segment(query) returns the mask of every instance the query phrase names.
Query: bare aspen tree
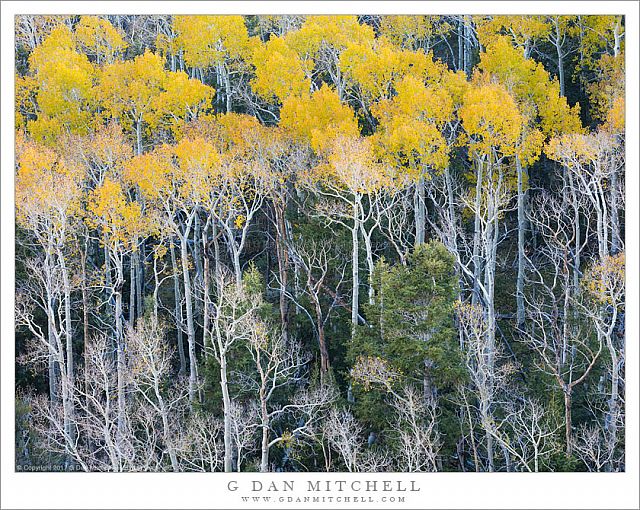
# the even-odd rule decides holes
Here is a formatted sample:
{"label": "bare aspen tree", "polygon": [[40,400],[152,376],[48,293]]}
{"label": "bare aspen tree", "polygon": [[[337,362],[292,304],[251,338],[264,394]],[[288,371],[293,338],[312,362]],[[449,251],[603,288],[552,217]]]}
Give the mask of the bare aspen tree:
{"label": "bare aspen tree", "polygon": [[503,368],[496,363],[499,358],[499,351],[496,346],[488,331],[489,327],[486,318],[486,310],[477,305],[459,302],[456,307],[459,327],[463,330],[466,364],[472,383],[472,393],[477,401],[472,405],[474,412],[478,412],[478,419],[485,434],[486,468],[490,472],[495,471],[494,452],[494,437],[492,433],[498,393],[504,384],[506,374]]}
{"label": "bare aspen tree", "polygon": [[[565,446],[567,456],[572,454],[572,400],[575,388],[584,382],[596,363],[603,348],[602,338],[592,341],[583,323],[576,319],[579,309],[572,273],[571,247],[576,248],[575,241],[576,232],[569,203],[573,200],[567,192],[560,198],[555,198],[547,193],[541,193],[533,202],[529,215],[530,221],[540,234],[544,243],[537,251],[535,260],[530,260],[530,285],[533,291],[525,299],[527,306],[527,327],[522,331],[523,339],[539,356],[541,369],[552,376],[564,396],[565,430]],[[548,274],[544,274],[538,267],[547,267]]]}
{"label": "bare aspen tree", "polygon": [[608,472],[617,470],[616,457],[616,452],[619,447],[619,430],[623,415],[625,349],[620,327],[625,313],[625,254],[621,253],[614,256],[607,256],[593,265],[585,275],[583,283],[585,287],[587,298],[581,308],[592,323],[598,338],[606,347],[608,354],[608,361],[607,366],[610,377],[610,388],[607,400],[607,410],[604,414],[604,429],[606,433],[606,445],[608,462],[606,468]]}
{"label": "bare aspen tree", "polygon": [[[339,289],[345,277],[346,264],[342,263],[341,254],[332,248],[332,243],[328,240],[301,242],[290,243],[290,251],[293,262],[306,275],[304,292],[309,298],[313,306],[314,324],[318,339],[320,354],[320,371],[321,383],[323,383],[330,369],[328,348],[325,331],[326,324],[331,315],[332,310],[336,307]],[[337,289],[327,310],[323,310],[322,301],[323,294],[327,294],[325,287],[332,268],[337,269],[337,282],[332,285]]]}
{"label": "bare aspen tree", "polygon": [[516,466],[519,470],[531,472],[539,472],[541,468],[546,467],[550,456],[559,450],[555,440],[555,433],[561,428],[562,424],[555,422],[550,412],[539,402],[528,397],[520,397],[514,396],[511,401],[505,404],[503,417],[492,421],[489,429],[490,433],[499,443],[515,460]]}
{"label": "bare aspen tree", "polygon": [[253,360],[257,377],[245,377],[245,383],[250,385],[253,392],[257,390],[258,396],[259,414],[259,426],[261,430],[261,451],[260,472],[267,472],[269,468],[269,451],[271,443],[272,420],[283,412],[281,408],[273,408],[272,399],[276,393],[285,387],[298,385],[306,374],[305,367],[309,360],[309,356],[302,352],[300,345],[291,339],[285,342],[284,336],[277,331],[269,331],[268,326],[257,317],[253,317],[247,347]]}
{"label": "bare aspen tree", "polygon": [[425,401],[423,394],[410,387],[405,387],[401,393],[393,398],[392,405],[397,414],[395,427],[399,445],[395,461],[398,469],[404,472],[437,472],[437,459],[441,445],[441,439],[437,429],[437,402],[433,397]]}
{"label": "bare aspen tree", "polygon": [[172,354],[164,337],[164,328],[159,323],[152,319],[140,319],[135,328],[130,327],[128,331],[129,361],[132,372],[132,385],[136,388],[139,395],[150,405],[160,418],[162,422],[162,438],[164,446],[168,453],[173,471],[179,471],[179,466],[174,439],[176,432],[173,428],[174,424],[171,415],[176,402],[172,402],[172,397],[180,399],[180,395],[165,395],[162,388],[170,374]]}
{"label": "bare aspen tree", "polygon": [[215,472],[223,469],[224,447],[222,438],[223,428],[222,421],[207,413],[197,412],[191,414],[178,432],[177,451],[181,471]]}
{"label": "bare aspen tree", "polygon": [[224,469],[227,473],[233,470],[232,459],[233,450],[231,432],[232,434],[231,411],[232,401],[229,388],[229,377],[228,358],[230,349],[237,343],[248,343],[253,333],[252,326],[256,311],[261,303],[259,296],[249,296],[243,287],[238,288],[235,278],[232,284],[229,280],[229,276],[222,273],[216,277],[220,279],[218,286],[221,291],[213,303],[212,324],[212,347],[214,356],[220,367],[220,382],[223,399],[224,425]]}
{"label": "bare aspen tree", "polygon": [[255,434],[259,427],[259,419],[260,405],[255,401],[251,401],[246,404],[242,404],[233,400],[232,399],[230,416],[231,422],[231,435],[235,451],[235,470],[241,473],[243,462],[247,454],[254,450],[256,446]]}

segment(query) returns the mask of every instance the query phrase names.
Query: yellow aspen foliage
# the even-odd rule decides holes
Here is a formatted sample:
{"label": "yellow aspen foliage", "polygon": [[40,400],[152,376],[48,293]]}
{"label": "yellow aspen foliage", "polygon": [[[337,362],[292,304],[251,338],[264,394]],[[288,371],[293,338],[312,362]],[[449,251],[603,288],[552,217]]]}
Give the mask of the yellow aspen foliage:
{"label": "yellow aspen foliage", "polygon": [[625,253],[623,252],[613,256],[608,256],[594,264],[586,273],[582,281],[583,287],[594,300],[602,304],[624,307],[625,279]]}
{"label": "yellow aspen foliage", "polygon": [[607,169],[601,163],[608,159],[611,152],[615,146],[614,138],[604,130],[599,131],[591,134],[573,133],[564,134],[551,139],[545,148],[545,152],[550,159],[560,162],[570,168],[581,170],[589,165],[596,167],[599,172],[606,172]]}
{"label": "yellow aspen foliage", "polygon": [[252,115],[233,113],[203,116],[197,121],[192,123],[185,127],[185,138],[201,138],[206,140],[210,143],[221,153],[232,151],[243,152],[249,149],[267,129]]}
{"label": "yellow aspen foliage", "polygon": [[455,73],[449,70],[447,64],[434,59],[432,52],[424,53],[421,49],[414,51],[397,48],[384,37],[378,37],[373,43],[349,44],[340,55],[340,68],[344,75],[351,81],[353,86],[357,86],[368,101],[376,101],[382,99],[388,99],[396,93],[395,85],[406,76],[410,76],[430,86],[437,86],[446,88],[457,105],[460,101],[467,82],[464,72]]}
{"label": "yellow aspen foliage", "polygon": [[270,102],[277,100],[281,102],[291,95],[298,96],[310,92],[311,82],[300,58],[294,50],[290,48],[282,37],[272,37],[269,41],[256,47],[252,56],[252,62],[255,67],[255,76],[251,82],[252,89],[259,96]]}
{"label": "yellow aspen foliage", "polygon": [[349,44],[340,56],[340,66],[345,74],[360,90],[364,98],[369,102],[384,98],[389,98],[393,91],[393,83],[409,72],[417,75],[426,74],[428,63],[428,57],[421,52],[415,53],[411,51],[399,49],[384,37],[379,37],[372,44],[366,43],[357,43]]}
{"label": "yellow aspen foliage", "polygon": [[625,94],[625,55],[622,53],[616,57],[609,55],[602,55],[598,62],[598,80],[588,85],[587,90],[589,96],[591,107],[591,115],[599,121],[606,122],[609,113],[614,107],[616,102],[620,100],[624,100]]}
{"label": "yellow aspen foliage", "polygon": [[173,28],[177,35],[175,45],[183,51],[185,63],[192,67],[201,69],[223,64],[228,60],[235,60],[248,59],[257,42],[254,38],[250,38],[242,16],[175,16],[173,22]]}
{"label": "yellow aspen foliage", "polygon": [[183,139],[175,146],[174,151],[178,164],[174,175],[180,183],[179,194],[183,199],[198,202],[203,201],[209,191],[210,186],[215,183],[219,174],[219,167],[221,159],[221,155],[209,141],[201,138]]}
{"label": "yellow aspen foliage", "polygon": [[66,158],[79,168],[83,168],[88,186],[94,186],[102,182],[107,175],[116,180],[121,177],[124,164],[133,156],[133,150],[129,141],[124,134],[120,125],[114,122],[110,122],[106,125],[98,127],[95,132],[82,136],[63,136],[59,141],[60,150],[65,154]]}
{"label": "yellow aspen foliage", "polygon": [[86,54],[95,58],[97,63],[107,62],[112,63],[128,46],[124,40],[122,34],[115,28],[111,24],[108,20],[95,16],[82,16],[75,28],[75,38],[80,49]]}
{"label": "yellow aspen foliage", "polygon": [[545,17],[538,15],[495,15],[493,16],[474,16],[473,20],[476,26],[479,41],[482,47],[486,48],[492,45],[503,36],[508,36],[516,47],[523,49],[532,45],[535,40],[540,39],[546,36],[550,30],[550,26],[545,21]]}
{"label": "yellow aspen foliage", "polygon": [[569,106],[565,97],[561,96],[558,81],[552,79],[541,63],[525,57],[522,49],[514,48],[506,36],[498,36],[481,56],[478,68],[486,81],[498,81],[509,91],[516,101],[523,119],[518,153],[524,166],[529,166],[539,158],[545,137],[552,136],[564,132],[579,132],[582,128],[579,116],[579,105]]}
{"label": "yellow aspen foliage", "polygon": [[117,61],[103,68],[97,88],[98,94],[108,115],[114,118],[131,117],[136,119],[151,109],[152,100],[160,93],[165,79],[165,71],[161,57],[147,50],[144,54],[139,56],[132,60],[122,61]]}
{"label": "yellow aspen foliage", "polygon": [[332,141],[326,164],[322,164],[312,171],[312,178],[323,180],[329,184],[337,185],[352,193],[361,194],[370,193],[392,185],[392,181],[384,166],[377,161],[370,138],[346,136],[338,136]]}
{"label": "yellow aspen foliage", "polygon": [[608,15],[584,15],[579,17],[580,33],[580,51],[581,59],[577,64],[579,69],[598,69],[600,64],[600,58],[603,53],[613,56],[624,52],[625,41],[622,35],[624,31],[622,24],[622,16]]}
{"label": "yellow aspen foliage", "polygon": [[281,126],[295,137],[308,143],[314,151],[321,153],[327,150],[332,140],[340,136],[357,136],[359,132],[357,122],[353,110],[347,105],[341,103],[336,93],[325,84],[321,88],[309,96],[289,97],[284,101],[281,111]]}
{"label": "yellow aspen foliage", "polygon": [[184,138],[175,146],[163,145],[148,153],[136,156],[125,165],[123,177],[127,183],[138,186],[142,195],[147,203],[159,205],[167,204],[173,199],[181,203],[197,203],[201,202],[215,183],[219,169],[220,155],[211,142],[200,138]]}
{"label": "yellow aspen foliage", "polygon": [[617,97],[613,102],[612,108],[608,111],[604,128],[607,131],[613,134],[622,135],[625,131],[625,101],[624,97]]}
{"label": "yellow aspen foliage", "polygon": [[484,84],[480,83],[468,90],[465,94],[459,113],[465,131],[469,137],[470,150],[481,155],[491,156],[495,150],[504,156],[510,156],[515,154],[520,134],[520,130],[523,120],[514,99],[502,85],[491,83]]}
{"label": "yellow aspen foliage", "polygon": [[170,151],[165,149],[165,147],[160,147],[152,152],[134,156],[125,163],[122,175],[124,181],[132,185],[137,185],[146,202],[151,203],[159,197],[164,197],[171,193],[173,186],[173,169]]}
{"label": "yellow aspen foliage", "polygon": [[35,77],[29,75],[21,76],[16,73],[14,82],[15,90],[15,123],[16,129],[25,129],[28,118],[36,116],[38,112],[37,97],[38,83]]}
{"label": "yellow aspen foliage", "polygon": [[151,98],[151,105],[143,117],[152,129],[160,127],[168,128],[178,137],[181,133],[181,129],[184,123],[197,119],[199,115],[211,105],[215,92],[213,88],[194,78],[189,78],[186,73],[180,71],[176,72],[167,72],[163,79],[161,92]]}
{"label": "yellow aspen foliage", "polygon": [[177,34],[172,30],[170,34],[160,33],[156,36],[155,45],[157,52],[164,56],[174,56],[178,54],[179,49],[177,39]]}
{"label": "yellow aspen foliage", "polygon": [[406,76],[396,85],[397,95],[391,100],[382,101],[373,107],[373,112],[380,122],[379,129],[376,138],[384,155],[391,159],[398,166],[407,166],[411,174],[410,178],[415,179],[422,175],[422,164],[438,170],[444,169],[448,163],[448,144],[442,132],[445,123],[453,119],[454,107],[453,99],[444,87],[429,87],[412,76]]}
{"label": "yellow aspen foliage", "polygon": [[148,222],[143,215],[140,203],[129,199],[121,184],[107,176],[104,182],[91,192],[88,199],[87,208],[89,215],[86,221],[91,228],[99,228],[106,236],[111,247],[122,246],[136,250],[137,246],[136,238],[146,231]]}
{"label": "yellow aspen foliage", "polygon": [[323,60],[322,52],[328,52],[334,55],[338,54],[350,44],[371,44],[374,38],[374,30],[369,26],[360,24],[355,16],[309,16],[299,30],[290,32],[285,36],[285,40],[300,56],[306,62]]}
{"label": "yellow aspen foliage", "polygon": [[57,25],[36,49],[29,55],[29,68],[37,75],[47,64],[56,63],[63,63],[70,58],[75,65],[84,65],[91,69],[90,64],[86,58],[86,55],[82,55],[76,52],[75,43],[72,31],[64,24]]}
{"label": "yellow aspen foliage", "polygon": [[33,71],[37,87],[38,118],[28,122],[28,129],[36,140],[51,143],[65,130],[75,133],[85,133],[89,131],[92,123],[94,104],[94,94],[93,83],[94,69],[86,56],[76,51],[72,32],[64,25],[58,25],[49,35],[32,53],[29,58],[30,67]]}
{"label": "yellow aspen foliage", "polygon": [[216,116],[213,120],[200,123],[199,127],[190,132],[190,136],[201,136],[216,147],[220,152],[220,165],[219,180],[228,193],[234,194],[234,190],[246,197],[257,193],[270,195],[271,200],[282,201],[286,192],[285,185],[295,166],[305,164],[296,158],[296,145],[290,134],[281,127],[268,127],[260,124],[254,116],[230,113]]}
{"label": "yellow aspen foliage", "polygon": [[51,148],[32,141],[28,141],[21,136],[18,140],[22,140],[17,151],[17,169],[15,182],[16,218],[19,224],[34,231],[38,231],[47,225],[54,228],[62,228],[70,215],[78,212],[79,202],[81,194],[80,175],[73,166],[68,166],[58,153]]}

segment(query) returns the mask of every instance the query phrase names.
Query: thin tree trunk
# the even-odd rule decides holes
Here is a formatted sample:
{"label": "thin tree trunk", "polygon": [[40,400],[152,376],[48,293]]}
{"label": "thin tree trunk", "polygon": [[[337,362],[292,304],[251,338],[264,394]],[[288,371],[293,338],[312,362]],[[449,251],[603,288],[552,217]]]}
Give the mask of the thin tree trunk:
{"label": "thin tree trunk", "polygon": [[154,389],[157,399],[163,425],[163,433],[164,445],[168,451],[173,471],[176,472],[180,471],[175,450],[171,436],[172,432],[169,426],[168,417],[168,411],[161,393],[157,379],[154,379]]}
{"label": "thin tree trunk", "polygon": [[565,432],[566,452],[566,456],[569,457],[572,455],[572,418],[571,414],[572,398],[572,387],[567,385],[564,389],[564,399],[565,421]]}
{"label": "thin tree trunk", "polygon": [[209,281],[210,273],[210,261],[208,249],[208,237],[207,235],[211,217],[209,217],[202,231],[202,238],[203,270],[203,348],[206,359],[208,350],[208,344],[207,342],[210,337],[210,285]]}
{"label": "thin tree trunk", "polygon": [[285,341],[287,340],[288,330],[288,301],[286,295],[288,283],[289,255],[286,246],[286,225],[284,217],[284,208],[274,204],[274,210],[276,222],[276,253],[278,264],[278,270],[280,283],[279,306],[283,333]]}
{"label": "thin tree trunk", "polygon": [[471,15],[464,15],[464,70],[469,78],[471,74],[471,38],[472,34],[471,19]]}
{"label": "thin tree trunk", "polygon": [[373,279],[375,267],[373,256],[372,246],[371,239],[371,232],[367,233],[363,223],[360,223],[361,231],[365,246],[365,250],[368,272],[368,300],[369,304],[373,304],[374,300],[374,294]]}
{"label": "thin tree trunk", "polygon": [[[612,338],[613,332],[613,326],[605,335],[608,349],[610,354],[611,362],[611,389],[608,404],[608,411],[605,417],[605,429],[607,433],[606,443],[607,447],[608,461],[605,469],[610,472],[615,470],[615,453],[617,445],[619,404],[619,391],[620,375],[619,358]],[[617,318],[617,312],[614,306],[611,319],[611,324],[615,325]],[[608,313],[605,309],[601,313]]]}
{"label": "thin tree trunk", "polygon": [[611,213],[611,253],[615,255],[620,251],[621,240],[620,231],[620,226],[618,210],[618,173],[612,158],[611,169],[612,169],[609,189]]}
{"label": "thin tree trunk", "polygon": [[157,265],[158,259],[154,254],[153,261],[154,280],[153,301],[153,318],[156,323],[158,322],[159,314],[159,295],[160,281],[158,268]]}
{"label": "thin tree trunk", "polygon": [[460,16],[458,20],[458,63],[457,70],[464,70],[464,26],[464,17]]}
{"label": "thin tree trunk", "polygon": [[218,238],[218,225],[215,219],[213,219],[212,226],[212,238],[214,249],[214,264],[215,278],[217,289],[219,295],[222,291],[221,285],[222,279],[220,278],[221,272],[220,250]]}
{"label": "thin tree trunk", "polygon": [[138,250],[135,257],[136,263],[136,283],[135,287],[136,291],[136,308],[138,316],[144,316],[144,288],[145,268],[144,264],[145,256],[145,245],[144,241],[138,244]]}
{"label": "thin tree trunk", "polygon": [[59,403],[59,385],[57,361],[54,346],[57,343],[56,338],[54,305],[54,301],[52,293],[52,272],[51,255],[52,251],[50,247],[45,256],[44,268],[46,273],[46,298],[48,330],[48,344],[49,342],[48,353],[49,396],[52,403]]}
{"label": "thin tree trunk", "polygon": [[415,241],[415,246],[419,246],[425,242],[426,219],[425,186],[424,178],[422,175],[417,182],[414,193],[415,228],[416,232]]}
{"label": "thin tree trunk", "polygon": [[[80,251],[81,272],[82,284],[82,296],[83,318],[83,356],[86,368],[87,358],[87,348],[89,341],[89,306],[88,291],[87,272],[86,268],[87,262],[87,255],[88,245],[87,240],[85,237],[84,247]],[[87,407],[88,403],[89,375],[88,370],[85,370],[84,385],[84,390],[87,397]]]}
{"label": "thin tree trunk", "polygon": [[564,63],[564,59],[561,47],[558,42],[556,45],[558,64],[558,74],[560,89],[560,94],[563,98],[565,95],[565,86]]}
{"label": "thin tree trunk", "polygon": [[352,340],[355,336],[355,333],[358,322],[359,300],[359,242],[360,218],[360,203],[361,197],[356,194],[353,206],[353,221],[354,223],[352,229],[352,308],[351,312],[352,332]]}
{"label": "thin tree trunk", "polygon": [[579,291],[580,277],[580,268],[581,262],[580,258],[581,246],[581,241],[580,214],[578,200],[572,171],[567,168],[566,171],[568,175],[571,195],[573,214],[574,242],[573,257],[573,286],[576,293]]}
{"label": "thin tree trunk", "polygon": [[192,216],[185,227],[185,231],[181,237],[181,260],[182,266],[185,297],[187,326],[187,335],[189,359],[189,402],[193,404],[196,394],[196,390],[198,377],[197,372],[197,363],[195,351],[195,330],[193,312],[193,296],[189,271],[188,258],[188,248],[187,241],[191,226]]}
{"label": "thin tree trunk", "polygon": [[196,273],[194,281],[201,280],[203,271],[203,265],[201,249],[201,245],[202,233],[201,223],[199,215],[196,213],[194,218],[193,237],[193,242],[194,262]]}
{"label": "thin tree trunk", "polygon": [[58,246],[58,258],[63,280],[64,298],[65,322],[66,356],[66,370],[69,381],[70,389],[74,388],[75,380],[73,345],[73,336],[71,314],[71,292],[69,276],[64,256],[60,248]]}
{"label": "thin tree trunk", "polygon": [[316,324],[318,331],[318,336],[320,356],[320,374],[321,384],[324,384],[325,380],[325,376],[329,370],[330,367],[329,362],[329,355],[327,346],[320,302],[317,296],[313,297],[316,319]]}
{"label": "thin tree trunk", "polygon": [[130,287],[129,310],[129,324],[133,327],[136,316],[135,317],[136,299],[135,291],[136,287],[136,269],[135,256],[133,251],[130,256]]}
{"label": "thin tree trunk", "polygon": [[262,434],[260,472],[265,473],[269,471],[269,418],[267,408],[264,388],[261,388],[260,392],[261,408]]}
{"label": "thin tree trunk", "polygon": [[240,251],[231,243],[232,258],[233,262],[236,285],[240,289],[242,286],[242,271],[240,259]]}
{"label": "thin tree trunk", "polygon": [[227,366],[226,353],[223,349],[220,353],[220,371],[221,381],[220,381],[223,398],[224,428],[224,468],[225,472],[233,472],[232,457],[231,428],[231,418],[230,414],[231,402],[229,392],[227,377]]}
{"label": "thin tree trunk", "polygon": [[137,155],[141,155],[143,150],[142,145],[142,119],[138,118],[136,122],[136,153]]}
{"label": "thin tree trunk", "polygon": [[118,409],[117,418],[117,432],[118,444],[122,441],[124,435],[126,415],[125,412],[125,385],[126,371],[125,346],[122,315],[122,300],[123,272],[123,263],[122,256],[118,255],[119,259],[115,261],[116,263],[116,279],[114,283],[115,305],[116,338],[117,352],[117,405]]}
{"label": "thin tree trunk", "polygon": [[179,280],[177,263],[175,253],[175,248],[172,241],[170,245],[174,285],[175,309],[175,313],[177,325],[177,339],[180,366],[179,371],[180,376],[186,374],[186,362],[184,350],[183,335],[183,321],[181,301],[182,301]]}
{"label": "thin tree trunk", "polygon": [[480,256],[480,239],[481,217],[481,204],[482,194],[483,172],[483,163],[481,159],[477,159],[477,177],[475,203],[475,215],[473,241],[473,252],[472,256],[473,260],[474,274],[472,302],[475,306],[479,301],[479,286],[480,276],[482,269],[482,262]]}
{"label": "thin tree trunk", "polygon": [[518,265],[516,285],[517,315],[517,324],[520,329],[524,326],[525,318],[524,288],[525,267],[525,230],[526,226],[525,207],[524,172],[519,156],[515,155],[517,173],[518,187],[517,199],[518,221]]}

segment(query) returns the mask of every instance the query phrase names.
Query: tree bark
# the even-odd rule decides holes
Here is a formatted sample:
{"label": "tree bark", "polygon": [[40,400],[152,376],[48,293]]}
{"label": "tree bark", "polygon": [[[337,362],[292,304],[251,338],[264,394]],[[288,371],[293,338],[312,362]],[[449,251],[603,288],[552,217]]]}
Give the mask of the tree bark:
{"label": "tree bark", "polygon": [[612,156],[611,169],[611,175],[609,191],[609,195],[611,211],[611,253],[615,255],[620,251],[621,247],[620,224],[618,210],[618,173]]}
{"label": "tree bark", "polygon": [[261,455],[260,472],[265,473],[269,471],[269,418],[264,387],[263,386],[260,390],[262,433],[261,448]]}
{"label": "tree bark", "polygon": [[572,398],[572,387],[565,385],[564,392],[565,423],[566,456],[569,457],[572,455],[572,418],[571,414]]}
{"label": "tree bark", "polygon": [[517,324],[520,329],[524,326],[525,318],[524,288],[525,266],[525,230],[526,226],[525,207],[524,172],[519,156],[515,155],[517,173],[518,187],[517,199],[518,221],[518,265],[516,285],[517,315]]}
{"label": "tree bark", "polygon": [[316,323],[318,331],[318,336],[320,355],[320,374],[321,384],[324,384],[325,380],[325,376],[329,370],[330,367],[329,362],[329,355],[326,340],[321,308],[319,299],[317,295],[313,294],[312,293],[316,317]]}
{"label": "tree bark", "polygon": [[482,262],[480,256],[480,247],[481,209],[483,174],[483,161],[478,158],[476,163],[477,169],[477,177],[475,203],[475,215],[473,241],[473,252],[472,257],[473,261],[474,275],[472,298],[472,302],[475,306],[479,301],[479,286],[480,276],[482,269]]}
{"label": "tree bark", "polygon": [[192,216],[185,227],[185,231],[181,237],[181,259],[185,297],[187,326],[187,334],[189,361],[189,403],[193,404],[196,394],[197,381],[198,377],[197,372],[197,363],[195,351],[195,330],[193,312],[193,296],[189,271],[188,258],[188,247],[187,242],[193,216]]}
{"label": "tree bark", "polygon": [[[81,274],[82,282],[82,297],[83,319],[83,356],[86,365],[87,359],[87,348],[89,340],[89,309],[88,286],[86,264],[87,266],[87,255],[88,245],[86,237],[84,243],[84,247],[80,249]],[[87,406],[88,402],[89,375],[87,370],[85,370],[84,387],[85,394],[87,394]]]}
{"label": "tree bark", "polygon": [[274,204],[274,211],[276,223],[276,253],[278,264],[278,269],[280,285],[279,302],[279,307],[283,333],[286,342],[288,334],[288,317],[289,313],[286,293],[288,282],[289,254],[285,242],[287,230],[284,215],[284,208]]}
{"label": "tree bark", "polygon": [[116,255],[115,259],[116,269],[116,278],[114,283],[115,305],[116,338],[117,352],[117,406],[118,410],[117,415],[117,435],[119,444],[124,436],[126,415],[125,400],[125,386],[126,370],[125,345],[122,315],[122,287],[124,282],[123,271],[123,261],[121,255]]}
{"label": "tree bark", "polygon": [[415,228],[416,230],[415,245],[416,247],[424,243],[425,241],[426,218],[425,187],[424,177],[422,175],[417,182],[414,193]]}
{"label": "tree bark", "polygon": [[175,248],[172,241],[170,245],[174,285],[175,311],[177,326],[177,338],[180,367],[179,372],[180,376],[186,374],[186,362],[184,350],[183,335],[183,321],[181,300],[182,302],[179,280],[178,270],[175,252]]}
{"label": "tree bark", "polygon": [[220,381],[223,398],[224,428],[224,468],[225,472],[233,472],[232,454],[231,429],[231,418],[230,414],[231,402],[229,392],[227,377],[227,366],[226,351],[221,350],[220,355],[220,371],[221,381]]}
{"label": "tree bark", "polygon": [[135,254],[132,252],[130,255],[130,286],[129,309],[129,324],[133,327],[136,316],[135,314],[136,304],[136,271]]}
{"label": "tree bark", "polygon": [[361,197],[356,194],[353,206],[353,217],[352,238],[352,308],[351,312],[352,334],[352,340],[355,336],[355,333],[358,322],[359,298],[359,241],[360,219],[360,205]]}

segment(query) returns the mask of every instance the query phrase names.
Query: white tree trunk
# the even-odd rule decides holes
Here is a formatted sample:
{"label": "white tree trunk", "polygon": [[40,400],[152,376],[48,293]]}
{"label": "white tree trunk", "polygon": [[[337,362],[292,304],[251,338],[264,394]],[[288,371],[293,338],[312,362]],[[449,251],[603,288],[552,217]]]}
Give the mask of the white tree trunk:
{"label": "white tree trunk", "polygon": [[414,193],[414,204],[415,226],[416,233],[415,242],[415,246],[419,246],[425,242],[426,217],[425,188],[424,176],[421,176],[417,182]]}
{"label": "white tree trunk", "polygon": [[187,330],[187,334],[189,361],[189,401],[192,405],[196,396],[197,381],[198,379],[197,370],[197,363],[195,351],[195,331],[193,311],[193,296],[189,271],[188,258],[188,248],[187,244],[190,227],[191,218],[181,238],[181,260],[183,276],[186,310]]}
{"label": "white tree trunk", "polygon": [[516,289],[517,311],[517,323],[520,328],[524,325],[525,317],[524,289],[525,265],[525,255],[524,251],[526,222],[525,211],[524,171],[519,157],[517,154],[515,158],[516,163],[518,187],[517,198],[518,224],[518,251],[517,272]]}
{"label": "white tree trunk", "polygon": [[181,301],[182,301],[179,281],[179,277],[177,264],[173,242],[171,242],[170,247],[172,266],[174,287],[175,309],[175,314],[177,325],[177,339],[179,358],[179,374],[183,376],[186,372],[186,360],[184,351],[183,332],[183,318]]}
{"label": "white tree trunk", "polygon": [[352,339],[355,335],[356,328],[358,324],[359,308],[359,247],[360,213],[360,205],[361,197],[357,194],[356,194],[353,206],[352,248],[352,308],[351,312],[352,332]]}

